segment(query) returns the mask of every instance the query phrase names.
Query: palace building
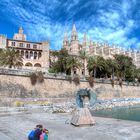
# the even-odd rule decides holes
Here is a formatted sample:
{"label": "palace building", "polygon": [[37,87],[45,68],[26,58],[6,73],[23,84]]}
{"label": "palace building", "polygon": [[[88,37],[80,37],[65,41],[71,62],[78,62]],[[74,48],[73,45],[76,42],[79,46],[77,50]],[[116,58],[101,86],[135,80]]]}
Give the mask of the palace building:
{"label": "palace building", "polygon": [[0,48],[4,48],[2,49],[13,47],[18,51],[20,52],[20,53],[23,57],[23,67],[37,68],[40,67],[45,69],[43,70],[48,70],[49,68],[49,43],[48,41],[36,42],[28,41],[26,40],[26,36],[22,27],[20,27],[19,30],[19,32],[14,34],[13,39],[9,39],[5,36],[4,35],[0,35]]}

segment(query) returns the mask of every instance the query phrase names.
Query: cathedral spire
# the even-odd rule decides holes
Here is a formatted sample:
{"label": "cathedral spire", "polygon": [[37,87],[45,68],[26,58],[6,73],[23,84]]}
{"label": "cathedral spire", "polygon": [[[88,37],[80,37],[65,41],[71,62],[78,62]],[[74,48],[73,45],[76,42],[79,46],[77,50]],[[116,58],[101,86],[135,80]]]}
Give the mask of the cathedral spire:
{"label": "cathedral spire", "polygon": [[83,46],[85,49],[88,43],[88,41],[87,36],[85,31],[83,41]]}
{"label": "cathedral spire", "polygon": [[71,41],[78,41],[78,32],[77,34],[75,23],[72,28]]}
{"label": "cathedral spire", "polygon": [[66,30],[64,33],[64,41],[68,41],[68,37],[67,32]]}
{"label": "cathedral spire", "polygon": [[64,48],[68,49],[68,44],[69,44],[68,40],[68,36],[66,30],[64,33],[63,45],[63,49]]}
{"label": "cathedral spire", "polygon": [[76,30],[76,27],[74,23],[73,25],[72,30],[73,34],[74,32],[78,32]]}

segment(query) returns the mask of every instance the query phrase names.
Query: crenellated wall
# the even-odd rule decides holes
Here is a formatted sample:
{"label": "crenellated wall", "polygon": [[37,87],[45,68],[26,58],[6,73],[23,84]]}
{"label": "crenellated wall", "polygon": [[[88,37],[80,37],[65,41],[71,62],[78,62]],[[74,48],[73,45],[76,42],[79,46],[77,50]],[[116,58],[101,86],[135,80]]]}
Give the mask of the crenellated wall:
{"label": "crenellated wall", "polygon": [[[19,76],[7,75],[0,75],[0,96],[3,97],[48,97],[52,96],[57,97],[67,97],[72,96],[75,91],[81,88],[90,88],[88,82],[80,82],[80,84],[81,85],[77,86],[72,82],[71,84],[70,82],[66,80],[56,79],[45,79],[43,83],[37,83],[35,86],[31,85],[30,77]],[[132,97],[140,97],[140,86],[128,86],[124,85],[121,89],[119,85],[115,85],[113,89],[111,85],[112,84],[95,83],[94,87],[93,88],[96,92],[99,100],[100,99],[108,99],[117,98],[122,97],[120,98],[127,97],[125,98]]]}

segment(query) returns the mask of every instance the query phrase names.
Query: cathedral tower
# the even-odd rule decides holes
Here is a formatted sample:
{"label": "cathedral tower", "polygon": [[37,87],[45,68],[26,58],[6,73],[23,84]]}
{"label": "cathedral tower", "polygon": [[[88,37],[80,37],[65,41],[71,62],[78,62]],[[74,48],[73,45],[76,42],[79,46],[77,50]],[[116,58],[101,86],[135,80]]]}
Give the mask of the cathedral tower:
{"label": "cathedral tower", "polygon": [[64,49],[69,50],[69,44],[67,32],[65,32],[64,35],[63,44],[63,48],[66,48]]}
{"label": "cathedral tower", "polygon": [[87,52],[89,52],[89,46],[88,39],[86,33],[84,33],[83,43],[83,47],[82,48]]}
{"label": "cathedral tower", "polygon": [[79,47],[78,34],[76,30],[75,24],[74,23],[72,30],[71,38],[70,47],[70,53],[74,55],[78,55],[79,53]]}

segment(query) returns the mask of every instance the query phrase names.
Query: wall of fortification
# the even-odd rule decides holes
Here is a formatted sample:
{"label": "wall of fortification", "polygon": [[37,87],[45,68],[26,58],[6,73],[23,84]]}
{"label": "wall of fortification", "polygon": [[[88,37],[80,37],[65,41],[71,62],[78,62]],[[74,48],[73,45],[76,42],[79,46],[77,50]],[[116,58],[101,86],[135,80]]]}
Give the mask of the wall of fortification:
{"label": "wall of fortification", "polygon": [[[56,79],[45,79],[43,83],[38,83],[34,86],[31,84],[30,77],[21,76],[5,75],[0,75],[0,96],[3,97],[48,97],[52,96],[57,97],[68,97],[72,96],[75,91],[81,88],[90,88],[89,83],[84,81],[85,82],[80,82],[80,85],[76,86],[73,82],[71,84],[70,82],[66,80]],[[129,86],[123,85],[122,89],[119,85],[115,85],[113,89],[111,84],[95,83],[94,87],[93,88],[96,92],[99,100],[100,99],[108,99],[117,98],[122,97],[120,98],[127,97],[125,98],[134,97],[140,97],[140,86]]]}

